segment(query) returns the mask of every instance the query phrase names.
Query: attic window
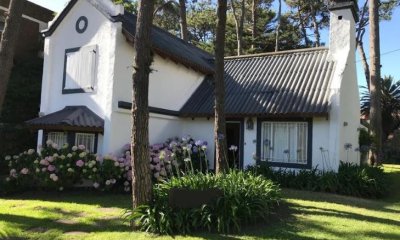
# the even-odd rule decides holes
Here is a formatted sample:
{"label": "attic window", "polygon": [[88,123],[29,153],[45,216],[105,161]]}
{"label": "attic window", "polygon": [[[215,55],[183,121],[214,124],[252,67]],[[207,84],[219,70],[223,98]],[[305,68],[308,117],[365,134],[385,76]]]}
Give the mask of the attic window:
{"label": "attic window", "polygon": [[63,81],[63,87],[62,92],[63,94],[93,92],[95,86],[96,72],[97,50],[97,46],[95,45],[93,46],[88,46],[79,48],[69,49],[65,50],[64,74]]}
{"label": "attic window", "polygon": [[342,20],[343,16],[339,15],[341,16],[338,16],[338,20]]}

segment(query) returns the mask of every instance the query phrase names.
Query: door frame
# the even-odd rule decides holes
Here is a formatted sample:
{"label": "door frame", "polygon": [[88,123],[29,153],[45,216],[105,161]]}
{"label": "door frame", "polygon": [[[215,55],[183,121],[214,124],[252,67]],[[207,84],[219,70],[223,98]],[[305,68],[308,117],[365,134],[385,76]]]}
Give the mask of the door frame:
{"label": "door frame", "polygon": [[[225,122],[225,124],[230,123],[238,123],[240,124],[240,128],[239,145],[239,168],[240,170],[244,170],[244,148],[244,119],[242,118],[227,118]],[[216,158],[215,149],[214,151],[214,168],[215,170],[216,162]],[[229,149],[229,146],[228,147]]]}

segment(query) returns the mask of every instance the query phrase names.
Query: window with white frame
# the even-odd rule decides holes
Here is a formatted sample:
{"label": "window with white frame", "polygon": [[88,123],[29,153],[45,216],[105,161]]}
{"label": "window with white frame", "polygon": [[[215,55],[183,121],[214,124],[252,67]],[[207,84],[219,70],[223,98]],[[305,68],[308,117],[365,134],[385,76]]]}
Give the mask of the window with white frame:
{"label": "window with white frame", "polygon": [[95,140],[95,134],[87,133],[76,133],[75,136],[75,144],[76,146],[80,145],[84,145],[88,151],[89,150],[90,152],[94,152]]}
{"label": "window with white frame", "polygon": [[60,149],[64,144],[68,143],[67,134],[68,133],[62,132],[49,132],[47,135],[47,140],[51,140],[53,143],[57,144]]}
{"label": "window with white frame", "polygon": [[261,132],[261,156],[264,161],[280,163],[307,164],[308,140],[308,122],[279,122],[267,121],[262,123]]}
{"label": "window with white frame", "polygon": [[93,46],[87,46],[79,48],[67,49],[65,55],[63,87],[63,93],[77,93],[90,92],[94,90],[96,77],[97,59],[97,46],[95,45]]}

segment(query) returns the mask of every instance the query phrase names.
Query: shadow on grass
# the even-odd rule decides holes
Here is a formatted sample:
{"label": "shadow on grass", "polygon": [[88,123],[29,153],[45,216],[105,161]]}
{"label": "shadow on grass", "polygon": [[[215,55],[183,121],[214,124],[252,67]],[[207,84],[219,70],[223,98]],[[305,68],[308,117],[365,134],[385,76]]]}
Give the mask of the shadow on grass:
{"label": "shadow on grass", "polygon": [[[87,232],[130,232],[131,230],[129,226],[118,219],[94,219],[91,223],[69,222],[62,222],[55,219],[49,218],[38,218],[26,216],[17,215],[9,214],[0,214],[0,219],[7,222],[16,224],[26,231],[37,232],[35,231],[39,229],[40,232],[44,232],[48,230],[52,230],[55,229],[64,232],[78,231]],[[79,217],[79,214],[75,215]]]}
{"label": "shadow on grass", "polygon": [[[400,211],[393,209],[389,209],[385,207],[391,205],[396,202],[400,203],[400,199],[391,195],[385,198],[381,199],[367,199],[341,195],[329,193],[317,192],[309,192],[309,194],[303,194],[308,191],[305,191],[289,189],[283,189],[284,194],[286,198],[291,198],[295,199],[320,202],[321,200],[332,203],[345,205],[360,208],[364,208],[372,210],[390,213],[396,212],[400,213]],[[399,182],[400,180],[400,172],[399,174]]]}
{"label": "shadow on grass", "polygon": [[131,196],[128,194],[113,193],[103,192],[97,192],[83,189],[79,190],[73,189],[75,190],[60,192],[36,191],[32,191],[10,195],[2,198],[2,199],[15,200],[32,200],[45,201],[82,204],[99,206],[109,208],[109,207],[122,208],[126,209],[131,207]]}

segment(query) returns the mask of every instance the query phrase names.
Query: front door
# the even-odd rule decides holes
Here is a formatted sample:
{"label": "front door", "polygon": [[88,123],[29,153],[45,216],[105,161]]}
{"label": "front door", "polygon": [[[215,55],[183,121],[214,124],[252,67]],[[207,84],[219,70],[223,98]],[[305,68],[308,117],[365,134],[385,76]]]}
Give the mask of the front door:
{"label": "front door", "polygon": [[241,136],[242,134],[242,122],[240,121],[227,121],[226,124],[227,143],[228,149],[228,160],[229,166],[230,168],[241,169],[243,168],[242,154],[243,148],[242,142],[241,140],[243,136]]}

